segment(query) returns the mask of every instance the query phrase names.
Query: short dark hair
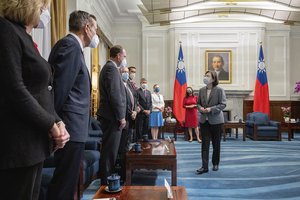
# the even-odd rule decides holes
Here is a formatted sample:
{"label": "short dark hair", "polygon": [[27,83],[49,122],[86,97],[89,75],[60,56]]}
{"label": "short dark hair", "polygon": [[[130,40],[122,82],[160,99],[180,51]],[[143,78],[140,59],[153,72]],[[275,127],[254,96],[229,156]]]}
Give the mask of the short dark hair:
{"label": "short dark hair", "polygon": [[86,24],[90,24],[94,22],[91,20],[95,20],[96,22],[96,18],[95,16],[88,13],[84,11],[78,10],[79,11],[74,11],[70,14],[69,21],[69,31],[73,32],[77,32],[81,30]]}
{"label": "short dark hair", "polygon": [[122,52],[123,51],[123,47],[119,45],[114,45],[116,46],[111,47],[110,52],[110,56],[111,58],[115,58],[117,55],[117,54]]}
{"label": "short dark hair", "polygon": [[140,83],[145,82],[147,82],[147,79],[145,78],[141,78],[140,81]]}
{"label": "short dark hair", "polygon": [[213,86],[217,86],[219,83],[218,77],[216,72],[211,70],[209,70],[205,72],[205,75],[209,73],[211,74],[211,75],[214,80],[212,83]]}
{"label": "short dark hair", "polygon": [[133,66],[129,66],[131,67],[128,67],[129,71],[132,69],[136,69],[137,68]]}

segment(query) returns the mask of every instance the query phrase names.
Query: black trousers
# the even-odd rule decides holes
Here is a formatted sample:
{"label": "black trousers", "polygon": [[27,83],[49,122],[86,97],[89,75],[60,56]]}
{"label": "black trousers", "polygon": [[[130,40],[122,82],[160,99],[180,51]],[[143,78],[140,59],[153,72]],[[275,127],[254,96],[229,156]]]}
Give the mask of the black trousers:
{"label": "black trousers", "polygon": [[103,135],[101,149],[100,168],[100,172],[101,184],[103,185],[107,185],[107,177],[112,175],[110,174],[115,173],[115,166],[119,148],[120,144],[122,131],[119,128],[119,123],[118,121],[105,119],[101,117],[97,119],[99,120],[101,124],[101,128],[103,132]]}
{"label": "black trousers", "polygon": [[80,162],[83,156],[84,148],[85,143],[81,142],[75,142],[69,141],[63,148],[56,151],[54,155],[55,157],[56,167],[51,181],[48,187],[47,200],[73,200],[76,189],[78,184],[80,168]]}
{"label": "black trousers", "polygon": [[143,138],[142,137],[143,135],[147,135],[148,137],[149,138],[150,138],[149,123],[149,115],[147,115],[143,113],[139,113],[137,116],[136,129],[136,141]]}
{"label": "black trousers", "polygon": [[28,167],[14,168],[10,169],[0,170],[0,195],[1,199],[22,200],[38,200],[41,182],[41,174],[43,166],[43,162]]}
{"label": "black trousers", "polygon": [[202,166],[204,169],[208,169],[209,156],[210,140],[212,143],[213,149],[212,160],[212,164],[215,165],[219,165],[220,159],[220,146],[222,131],[223,124],[219,124],[213,125],[209,124],[207,120],[204,124],[200,124],[200,128],[202,137],[202,145],[201,152],[202,162]]}

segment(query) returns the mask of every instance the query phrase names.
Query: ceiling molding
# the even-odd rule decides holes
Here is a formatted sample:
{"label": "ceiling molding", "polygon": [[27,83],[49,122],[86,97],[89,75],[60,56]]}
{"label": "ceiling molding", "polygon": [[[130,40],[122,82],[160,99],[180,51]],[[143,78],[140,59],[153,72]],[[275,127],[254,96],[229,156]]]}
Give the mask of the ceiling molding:
{"label": "ceiling molding", "polygon": [[148,12],[159,11],[164,10],[168,10],[182,8],[199,4],[214,3],[223,3],[228,6],[233,6],[238,5],[239,2],[249,3],[250,2],[258,3],[261,2],[267,2],[274,3],[280,5],[286,6],[291,8],[300,9],[300,1],[298,0],[141,0]]}
{"label": "ceiling molding", "polygon": [[[143,5],[139,5],[139,8],[150,24],[154,24],[167,25],[171,23],[183,23],[207,21],[259,21],[273,23],[283,23],[286,25],[300,25],[300,0],[275,0],[263,1],[265,2],[272,3],[273,7],[268,4],[258,4],[264,2],[257,0],[222,0],[167,0],[142,0]],[[196,4],[203,5],[193,9],[187,6],[196,5]],[[181,8],[183,11],[176,11],[175,9]],[[182,8],[188,8],[185,10]],[[264,7],[267,9],[262,9]]]}

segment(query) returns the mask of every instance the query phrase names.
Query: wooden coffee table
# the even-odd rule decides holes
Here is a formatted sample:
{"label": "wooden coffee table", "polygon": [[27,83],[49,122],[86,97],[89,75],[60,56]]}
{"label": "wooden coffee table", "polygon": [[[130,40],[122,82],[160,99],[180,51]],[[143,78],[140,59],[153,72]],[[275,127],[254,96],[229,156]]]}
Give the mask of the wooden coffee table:
{"label": "wooden coffee table", "polygon": [[245,128],[246,130],[245,122],[241,121],[243,122],[235,121],[228,121],[224,123],[223,128],[223,141],[226,141],[226,129],[230,129],[235,128],[236,130],[236,138],[238,138],[238,128],[242,128],[243,130],[243,140],[244,142],[246,137]]}
{"label": "wooden coffee table", "polygon": [[[117,193],[109,193],[105,191],[105,186],[101,186],[92,199],[103,198],[116,198],[116,200],[168,200],[167,195],[167,189],[163,186],[123,186],[121,191]],[[171,200],[187,200],[187,194],[185,188],[186,187],[178,186],[172,186],[173,199]]]}
{"label": "wooden coffee table", "polygon": [[142,152],[134,152],[132,148],[126,155],[126,185],[131,185],[131,176],[135,169],[163,169],[170,170],[172,175],[172,185],[175,186],[177,185],[177,159],[175,146],[174,141],[162,140],[150,140],[146,142],[140,142],[142,147]]}
{"label": "wooden coffee table", "polygon": [[292,138],[294,138],[294,131],[296,130],[300,130],[300,122],[281,122],[281,127],[286,128],[287,128],[288,136],[288,141],[291,141]]}

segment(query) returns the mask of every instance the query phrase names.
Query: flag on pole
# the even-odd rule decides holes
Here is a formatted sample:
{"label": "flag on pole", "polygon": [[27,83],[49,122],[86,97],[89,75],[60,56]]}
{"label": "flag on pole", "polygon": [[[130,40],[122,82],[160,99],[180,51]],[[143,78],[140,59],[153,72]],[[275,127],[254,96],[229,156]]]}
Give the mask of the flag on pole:
{"label": "flag on pole", "polygon": [[181,43],[180,45],[178,57],[176,72],[176,77],[174,85],[173,107],[173,112],[175,116],[175,117],[180,124],[185,120],[185,110],[183,107],[183,100],[185,96],[186,92],[187,84],[186,79],[186,75],[184,62],[182,48]]}
{"label": "flag on pole", "polygon": [[257,73],[255,89],[254,96],[253,111],[256,112],[262,112],[267,114],[270,116],[269,96],[269,92],[268,83],[265,65],[264,61],[264,57],[262,45],[260,45],[259,60],[258,59]]}

